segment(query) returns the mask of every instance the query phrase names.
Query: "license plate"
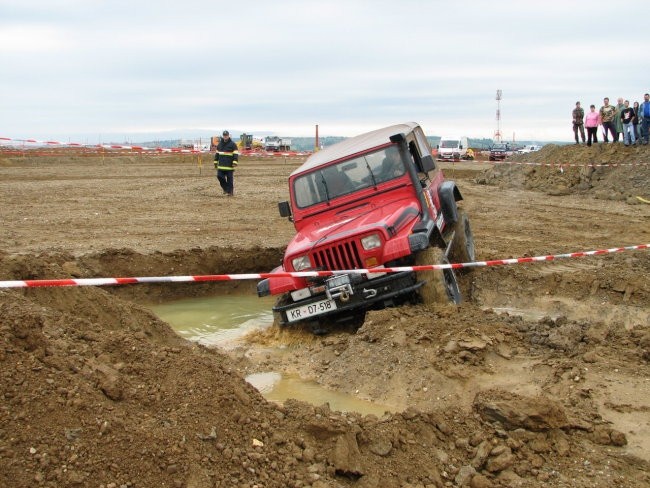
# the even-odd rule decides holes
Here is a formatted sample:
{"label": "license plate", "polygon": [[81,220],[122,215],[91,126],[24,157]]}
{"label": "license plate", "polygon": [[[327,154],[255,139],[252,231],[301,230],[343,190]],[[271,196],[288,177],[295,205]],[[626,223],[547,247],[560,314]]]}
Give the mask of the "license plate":
{"label": "license plate", "polygon": [[286,310],[287,318],[288,322],[292,322],[304,319],[337,309],[337,306],[335,300],[326,299],[317,302]]}

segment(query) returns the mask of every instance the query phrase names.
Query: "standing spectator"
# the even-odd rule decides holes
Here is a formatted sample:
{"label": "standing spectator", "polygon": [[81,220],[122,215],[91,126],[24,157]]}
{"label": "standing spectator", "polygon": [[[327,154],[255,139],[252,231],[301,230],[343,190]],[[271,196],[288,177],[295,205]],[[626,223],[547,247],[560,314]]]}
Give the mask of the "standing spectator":
{"label": "standing spectator", "polygon": [[647,92],[644,95],[644,102],[640,105],[638,114],[640,125],[641,123],[640,137],[639,139],[641,144],[647,145],[649,139],[650,117],[650,96]]}
{"label": "standing spectator", "polygon": [[595,105],[591,104],[590,107],[590,111],[586,115],[584,124],[587,130],[587,146],[591,146],[593,139],[593,143],[598,143],[597,134],[597,129],[601,122],[599,113],[595,109]]}
{"label": "standing spectator", "polygon": [[629,101],[625,100],[623,108],[620,112],[620,116],[619,118],[622,124],[623,128],[623,141],[626,147],[635,143],[635,138],[632,121],[634,117],[634,110],[629,105]]}
{"label": "standing spectator", "polygon": [[625,107],[624,105],[623,98],[619,97],[617,100],[617,105],[616,107],[617,111],[617,115],[614,120],[615,124],[616,133],[615,142],[619,142],[619,135],[622,142],[624,140],[623,129],[623,124],[621,119],[620,114]]}
{"label": "standing spectator", "polygon": [[581,107],[579,100],[576,104],[576,108],[572,110],[573,126],[573,130],[576,143],[579,145],[578,132],[580,132],[582,143],[585,143],[584,120],[584,111]]}
{"label": "standing spectator", "polygon": [[600,107],[599,113],[604,134],[604,142],[607,143],[609,142],[608,135],[608,131],[611,133],[613,142],[617,142],[617,136],[614,119],[616,119],[617,111],[616,107],[609,105],[609,98],[605,96],[604,101],[604,105]]}
{"label": "standing spectator", "polygon": [[639,117],[639,104],[636,100],[633,104],[634,115],[633,120],[633,129],[635,138],[639,143],[639,133],[638,129]]}
{"label": "standing spectator", "polygon": [[222,134],[222,137],[218,144],[214,159],[214,164],[217,171],[217,177],[224,194],[232,197],[234,192],[234,173],[238,160],[238,147],[232,140],[229,135],[229,131],[225,130]]}

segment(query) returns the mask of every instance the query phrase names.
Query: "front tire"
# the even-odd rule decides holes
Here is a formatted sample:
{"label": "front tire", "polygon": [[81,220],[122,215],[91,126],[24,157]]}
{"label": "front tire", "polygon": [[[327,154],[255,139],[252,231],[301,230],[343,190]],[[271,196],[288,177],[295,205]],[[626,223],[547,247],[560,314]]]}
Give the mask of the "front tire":
{"label": "front tire", "polygon": [[[281,307],[292,303],[291,296],[287,293],[288,294],[281,295],[276,301],[275,307]],[[273,326],[277,327],[281,327],[286,324],[283,324],[282,314],[281,312],[273,311]]]}
{"label": "front tire", "polygon": [[[426,282],[419,290],[420,295],[424,304],[429,307],[451,303],[458,304],[461,302],[461,294],[453,269],[438,270],[418,272],[418,279]],[[431,245],[430,247],[416,254],[416,265],[449,264],[442,249]]]}

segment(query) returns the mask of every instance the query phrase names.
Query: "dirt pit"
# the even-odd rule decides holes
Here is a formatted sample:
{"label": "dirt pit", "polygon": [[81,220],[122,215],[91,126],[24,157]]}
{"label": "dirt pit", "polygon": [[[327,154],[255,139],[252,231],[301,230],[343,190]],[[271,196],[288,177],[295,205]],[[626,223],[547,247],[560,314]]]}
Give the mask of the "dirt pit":
{"label": "dirt pit", "polygon": [[[371,312],[357,334],[333,333],[321,338],[296,330],[267,329],[246,337],[232,350],[211,349],[182,339],[146,308],[151,304],[182,297],[254,294],[255,282],[137,285],[117,287],[0,289],[0,485],[16,487],[52,486],[133,487],[391,487],[496,486],[634,487],[650,485],[650,279],[650,256],[646,250],[624,253],[546,263],[477,269],[461,276],[465,302],[435,310],[414,306]],[[0,280],[78,277],[185,275],[268,271],[279,263],[293,226],[277,214],[277,202],[286,198],[286,178],[301,161],[284,159],[244,160],[236,173],[235,198],[221,197],[208,157],[82,157],[66,152],[50,156],[0,157],[1,190]],[[573,168],[469,163],[443,165],[447,178],[456,180],[473,226],[479,260],[540,255],[650,243],[650,207],[635,197],[650,199],[649,150],[611,145],[592,149],[573,146],[521,157],[530,162],[643,162],[647,165]],[[243,379],[251,373],[277,371],[313,380],[330,389],[389,406],[393,413],[363,416],[296,401],[272,404]]]}

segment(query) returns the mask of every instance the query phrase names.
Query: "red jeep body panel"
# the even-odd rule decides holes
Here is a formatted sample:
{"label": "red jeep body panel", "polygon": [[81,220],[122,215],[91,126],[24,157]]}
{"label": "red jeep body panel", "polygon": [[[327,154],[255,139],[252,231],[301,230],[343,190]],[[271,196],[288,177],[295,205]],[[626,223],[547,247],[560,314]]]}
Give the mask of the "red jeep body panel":
{"label": "red jeep body panel", "polygon": [[[435,166],[427,140],[418,124],[411,122],[387,127],[351,138],[314,154],[289,176],[291,217],[297,233],[287,246],[282,265],[272,271],[335,270],[370,269],[393,264],[411,262],[416,252],[427,247],[434,233],[441,235],[448,223],[443,216],[440,188],[444,181],[443,173]],[[361,308],[380,299],[383,292],[391,299],[400,294],[400,289],[411,293],[419,286],[413,277],[385,276],[379,280],[358,273],[349,289],[354,298],[351,302],[344,300],[333,305],[335,312],[354,310],[355,305]],[[278,278],[267,279],[261,288],[258,284],[258,294],[276,295],[297,292],[292,303],[319,304],[334,300],[325,298],[326,280],[310,278]],[[375,281],[380,283],[366,304],[358,295],[367,292]],[[370,284],[366,287],[358,284],[359,279]],[[447,200],[451,190],[447,187]]]}

